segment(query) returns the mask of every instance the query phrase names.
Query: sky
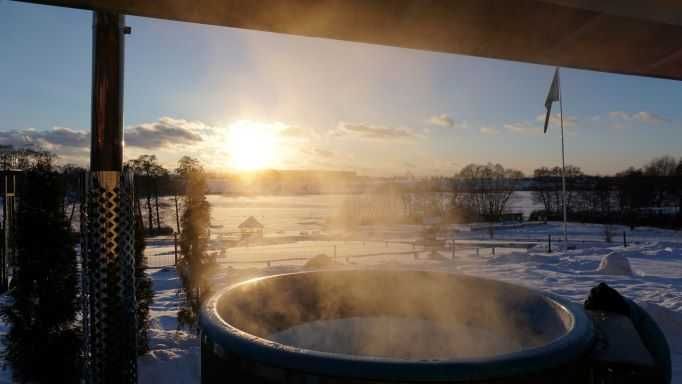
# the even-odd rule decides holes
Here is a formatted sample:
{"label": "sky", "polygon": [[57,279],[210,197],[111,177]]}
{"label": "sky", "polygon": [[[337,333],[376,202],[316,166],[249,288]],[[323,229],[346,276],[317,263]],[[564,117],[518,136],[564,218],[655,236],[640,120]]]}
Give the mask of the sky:
{"label": "sky", "polygon": [[[553,67],[332,40],[309,38],[128,16],[126,20],[133,33],[126,37],[124,126],[126,159],[154,153],[164,165],[172,169],[181,155],[191,155],[214,170],[281,169],[313,169],[352,170],[364,175],[451,175],[469,163],[498,163],[530,174],[535,167],[560,165],[560,134],[558,115],[553,116],[548,134],[543,135],[544,103],[554,71]],[[89,144],[92,37],[92,12],[0,0],[0,144],[41,147],[56,152],[61,162],[87,165]],[[682,145],[682,82],[562,68],[561,72],[567,162],[595,174],[611,174],[665,154],[680,157]]]}

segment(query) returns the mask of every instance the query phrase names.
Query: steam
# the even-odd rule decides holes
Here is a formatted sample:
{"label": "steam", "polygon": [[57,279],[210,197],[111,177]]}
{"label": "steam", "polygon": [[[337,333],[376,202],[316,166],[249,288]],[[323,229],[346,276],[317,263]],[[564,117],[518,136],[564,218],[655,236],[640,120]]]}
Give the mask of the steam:
{"label": "steam", "polygon": [[221,299],[219,309],[221,316],[229,323],[251,334],[295,347],[344,354],[417,360],[430,359],[453,359],[495,356],[545,344],[564,333],[570,322],[546,300],[524,289],[477,279],[430,272],[365,270],[361,271],[333,271],[282,276],[250,283],[235,289]]}

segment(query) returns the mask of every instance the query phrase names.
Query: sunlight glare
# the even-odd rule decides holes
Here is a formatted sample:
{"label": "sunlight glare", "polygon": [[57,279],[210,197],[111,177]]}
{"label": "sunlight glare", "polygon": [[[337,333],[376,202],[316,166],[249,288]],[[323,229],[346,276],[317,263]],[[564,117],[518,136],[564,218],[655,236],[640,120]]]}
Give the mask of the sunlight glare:
{"label": "sunlight glare", "polygon": [[231,161],[231,166],[236,169],[245,171],[248,170],[257,170],[275,166],[279,160],[278,141],[278,131],[274,125],[243,120],[233,123],[230,127],[226,145]]}

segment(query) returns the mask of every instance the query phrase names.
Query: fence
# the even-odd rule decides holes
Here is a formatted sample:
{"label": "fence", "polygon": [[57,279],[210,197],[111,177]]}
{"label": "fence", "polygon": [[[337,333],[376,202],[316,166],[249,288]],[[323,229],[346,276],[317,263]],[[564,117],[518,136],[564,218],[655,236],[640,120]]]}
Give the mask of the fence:
{"label": "fence", "polygon": [[[400,241],[336,241],[328,245],[324,242],[319,242],[315,245],[284,244],[280,246],[246,247],[240,247],[230,248],[216,260],[221,264],[231,266],[241,266],[250,265],[256,267],[261,267],[293,263],[302,264],[316,256],[323,254],[337,261],[344,261],[348,263],[362,259],[389,257],[395,262],[395,258],[407,257],[411,260],[415,260],[433,258],[434,252],[440,254],[439,259],[454,259],[458,256],[457,252],[467,252],[473,255],[482,256],[486,254],[495,255],[497,249],[528,249],[537,243],[524,242],[520,243],[508,242],[462,241],[444,241],[431,243]],[[392,246],[392,249],[384,249]]]}
{"label": "fence", "polygon": [[162,237],[152,238],[147,240],[147,249],[159,249],[155,253],[147,252],[146,259],[148,268],[159,268],[173,266],[177,265],[177,262],[179,257],[179,246],[177,242],[177,233],[172,237]]}

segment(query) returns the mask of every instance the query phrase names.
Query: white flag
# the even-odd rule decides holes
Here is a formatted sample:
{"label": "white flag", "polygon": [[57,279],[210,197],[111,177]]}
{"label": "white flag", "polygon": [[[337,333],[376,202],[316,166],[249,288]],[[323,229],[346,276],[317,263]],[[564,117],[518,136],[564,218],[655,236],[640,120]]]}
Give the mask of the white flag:
{"label": "white flag", "polygon": [[552,103],[556,101],[560,101],[560,83],[559,68],[556,68],[555,72],[548,94],[545,102],[545,106],[547,111],[546,116],[544,127],[544,133],[547,133],[548,124],[551,113],[551,109]]}

